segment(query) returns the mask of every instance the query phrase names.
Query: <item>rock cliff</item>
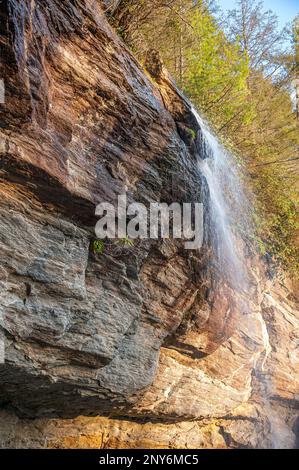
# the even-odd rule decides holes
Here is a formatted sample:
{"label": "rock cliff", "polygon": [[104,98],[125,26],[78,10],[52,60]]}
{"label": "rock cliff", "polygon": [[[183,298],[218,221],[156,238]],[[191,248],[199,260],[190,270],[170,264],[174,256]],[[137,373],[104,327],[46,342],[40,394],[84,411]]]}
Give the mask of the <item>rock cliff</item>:
{"label": "rock cliff", "polygon": [[200,130],[187,102],[160,63],[154,51],[150,51],[143,69],[107,22],[100,1],[90,0],[23,2],[8,0],[1,4],[1,45],[3,49],[1,71],[5,86],[5,103],[1,106],[1,174],[0,229],[1,335],[5,345],[5,363],[0,365],[0,442],[3,447],[287,447],[298,446],[299,361],[298,302],[286,279],[272,279],[261,261],[249,253],[250,291],[239,310],[225,283],[215,286],[208,233],[200,252],[185,250],[179,240],[141,241],[131,247],[107,243],[103,254],[93,253],[95,206],[102,201],[115,203],[119,194],[126,193],[130,202],[175,201],[183,202],[200,201],[205,183],[197,167],[196,154]]}

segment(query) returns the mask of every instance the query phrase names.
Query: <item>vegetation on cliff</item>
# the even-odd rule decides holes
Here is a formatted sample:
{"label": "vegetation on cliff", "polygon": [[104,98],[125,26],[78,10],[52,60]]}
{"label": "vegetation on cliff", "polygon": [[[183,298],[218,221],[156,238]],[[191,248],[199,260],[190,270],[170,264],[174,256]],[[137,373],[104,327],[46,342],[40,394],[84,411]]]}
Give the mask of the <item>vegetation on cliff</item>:
{"label": "vegetation on cliff", "polygon": [[[280,263],[294,273],[299,272],[299,252],[296,236],[298,232],[298,153],[299,141],[298,118],[292,98],[292,83],[298,72],[295,57],[296,39],[295,24],[280,32],[277,17],[270,11],[266,11],[260,2],[253,0],[238,0],[235,9],[226,16],[220,14],[215,3],[208,0],[172,0],[166,2],[162,0],[121,0],[110,20],[141,62],[145,60],[146,53],[150,47],[158,50],[166,66],[179,85],[201,112],[205,114],[226,143],[239,157],[245,170],[245,178],[254,195],[253,214],[257,229],[255,239],[264,255],[268,253],[276,263]],[[293,49],[290,40],[293,36]]]}

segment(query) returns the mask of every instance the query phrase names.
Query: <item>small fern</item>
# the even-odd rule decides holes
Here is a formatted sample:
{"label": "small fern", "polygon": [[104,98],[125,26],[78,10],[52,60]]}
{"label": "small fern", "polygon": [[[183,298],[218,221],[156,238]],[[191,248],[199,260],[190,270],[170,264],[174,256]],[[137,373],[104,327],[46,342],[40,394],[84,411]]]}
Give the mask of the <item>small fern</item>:
{"label": "small fern", "polygon": [[101,254],[104,252],[105,246],[104,241],[99,239],[97,239],[93,241],[93,249],[94,253]]}
{"label": "small fern", "polygon": [[119,240],[119,244],[123,245],[124,246],[130,247],[134,246],[134,240],[132,240],[128,237],[125,237]]}

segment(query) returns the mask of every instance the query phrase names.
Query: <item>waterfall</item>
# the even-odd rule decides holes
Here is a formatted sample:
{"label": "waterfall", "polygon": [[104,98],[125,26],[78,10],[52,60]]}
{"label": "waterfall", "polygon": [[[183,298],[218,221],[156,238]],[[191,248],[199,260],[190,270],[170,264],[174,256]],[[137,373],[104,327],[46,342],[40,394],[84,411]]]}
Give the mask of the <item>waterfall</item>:
{"label": "waterfall", "polygon": [[211,232],[211,239],[213,251],[213,258],[218,274],[222,275],[234,290],[246,290],[246,269],[241,241],[236,229],[250,224],[246,221],[248,210],[248,204],[242,188],[237,162],[223,146],[216,137],[208,125],[201,117],[196,110],[191,108],[201,130],[201,134],[197,143],[199,147],[198,158],[198,163],[201,174],[204,176],[207,188],[207,193],[204,198],[204,202],[209,206],[209,221]]}
{"label": "waterfall", "polygon": [[[206,122],[192,106],[192,111],[200,128],[201,132],[197,142],[198,154],[198,165],[207,189],[204,193],[204,204],[208,207],[210,235],[213,253],[212,263],[215,267],[215,274],[219,277],[219,281],[227,284],[234,293],[238,296],[237,307],[241,314],[246,311],[246,296],[248,297],[250,291],[245,256],[245,245],[242,241],[242,234],[249,233],[253,228],[249,215],[249,203],[242,187],[242,182],[238,168],[237,160],[224,148]],[[264,320],[260,317],[265,348],[265,356],[260,367],[256,367],[255,374],[260,387],[259,393],[270,425],[269,436],[272,448],[291,448],[293,445],[291,432],[277,411],[273,407],[269,398],[272,392],[272,385],[264,371],[264,365],[271,351],[267,329]],[[242,321],[247,323],[248,328],[253,331],[256,327],[251,320],[251,314],[242,317]]]}

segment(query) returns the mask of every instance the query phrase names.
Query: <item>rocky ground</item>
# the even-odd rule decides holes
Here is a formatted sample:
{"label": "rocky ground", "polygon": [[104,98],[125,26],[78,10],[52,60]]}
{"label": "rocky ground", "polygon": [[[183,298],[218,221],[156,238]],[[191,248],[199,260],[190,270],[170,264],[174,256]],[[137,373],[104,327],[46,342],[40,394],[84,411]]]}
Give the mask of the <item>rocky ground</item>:
{"label": "rocky ground", "polygon": [[4,52],[0,76],[4,78],[6,92],[5,104],[1,105],[0,296],[0,324],[5,343],[5,363],[0,366],[0,442],[2,447],[289,447],[298,446],[299,361],[298,302],[288,281],[284,278],[274,280],[263,263],[250,252],[247,259],[250,274],[249,291],[241,295],[233,293],[223,279],[216,282],[210,261],[209,233],[200,253],[184,250],[178,241],[142,242],[131,248],[107,246],[103,254],[92,253],[96,205],[102,201],[116,203],[117,195],[126,192],[130,202],[173,201],[201,201],[203,182],[196,163],[196,150],[200,132],[187,103],[164,70],[154,52],[150,50],[144,67],[138,64],[107,22],[99,1],[84,0],[73,2],[46,0],[41,3],[10,0],[1,5],[2,45]]}

